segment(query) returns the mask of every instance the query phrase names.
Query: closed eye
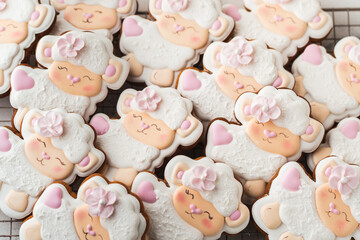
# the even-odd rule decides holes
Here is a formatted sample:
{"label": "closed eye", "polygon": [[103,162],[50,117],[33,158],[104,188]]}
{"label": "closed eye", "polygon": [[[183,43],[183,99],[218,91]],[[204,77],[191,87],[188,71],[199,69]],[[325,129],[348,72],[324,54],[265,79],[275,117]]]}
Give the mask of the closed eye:
{"label": "closed eye", "polygon": [[172,19],[174,20],[172,21],[176,21],[176,18],[172,16],[166,15],[165,14],[165,18]]}
{"label": "closed eye", "polygon": [[192,197],[193,200],[194,198],[194,194],[191,194],[189,190],[187,189],[186,188],[185,192],[187,195],[191,195]]}
{"label": "closed eye", "polygon": [[74,8],[75,11],[84,10],[81,8]]}
{"label": "closed eye", "polygon": [[190,26],[188,27],[187,28],[187,29],[191,29],[195,32],[198,32],[194,27]]}
{"label": "closed eye", "polygon": [[328,190],[328,192],[334,194],[334,199],[336,199],[336,195],[332,190],[330,187]]}
{"label": "closed eye", "polygon": [[293,18],[289,17],[285,18],[288,19],[293,23],[295,24],[295,20],[294,22]]}
{"label": "closed eye", "polygon": [[60,70],[64,70],[64,68],[67,72],[69,70],[65,67],[58,66],[59,71]]}
{"label": "closed eye", "polygon": [[279,133],[279,135],[283,135],[286,139],[287,138],[289,137],[287,135],[283,133]]}
{"label": "closed eye", "polygon": [[90,214],[89,212],[88,214],[92,221],[93,221],[93,218]]}
{"label": "closed eye", "polygon": [[96,10],[95,13],[103,14],[102,13],[102,11]]}
{"label": "closed eye", "polygon": [[18,27],[13,24],[8,24],[7,27],[18,28]]}
{"label": "closed eye", "polygon": [[256,91],[255,87],[253,85],[250,84],[245,87],[249,87],[252,88],[253,91]]}
{"label": "closed eye", "polygon": [[140,120],[143,120],[143,118],[139,115],[140,116],[133,114],[133,117],[136,118],[140,118]]}
{"label": "closed eye", "polygon": [[268,5],[265,5],[266,8],[273,9],[276,13],[276,8]]}
{"label": "closed eye", "polygon": [[351,68],[352,67],[356,72],[357,70],[356,65],[355,67],[352,63],[349,64]]}
{"label": "closed eye", "polygon": [[340,213],[343,214],[344,214],[345,218],[346,221],[349,222],[350,222],[346,213],[344,212]]}
{"label": "closed eye", "polygon": [[54,158],[57,159],[60,163],[61,165],[65,166],[66,165],[63,161],[62,162],[60,158]]}
{"label": "closed eye", "polygon": [[87,76],[83,76],[83,78],[87,78],[91,81],[93,81],[93,79],[86,75]]}
{"label": "closed eye", "polygon": [[209,212],[207,211],[205,211],[203,212],[208,214],[208,217],[211,221],[213,218]]}
{"label": "closed eye", "polygon": [[160,129],[156,124],[151,124],[151,126],[156,128],[157,131],[161,131],[161,127]]}
{"label": "closed eye", "polygon": [[235,80],[235,74],[227,72],[228,71],[224,71],[224,73],[227,75],[231,75]]}
{"label": "closed eye", "polygon": [[38,138],[37,137],[37,141],[42,143],[46,149],[46,143]]}
{"label": "closed eye", "polygon": [[260,125],[264,126],[264,124],[256,120],[256,124],[262,124]]}

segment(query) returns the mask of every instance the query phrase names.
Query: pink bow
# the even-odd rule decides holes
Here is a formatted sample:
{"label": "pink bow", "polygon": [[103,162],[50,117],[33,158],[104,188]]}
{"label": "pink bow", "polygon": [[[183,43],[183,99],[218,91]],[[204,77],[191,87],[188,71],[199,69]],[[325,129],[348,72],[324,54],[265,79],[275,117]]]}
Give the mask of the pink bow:
{"label": "pink bow", "polygon": [[249,65],[252,60],[254,51],[252,45],[241,38],[235,38],[227,44],[223,49],[222,51],[222,55],[227,59],[232,66],[236,68],[241,66],[242,65]]}

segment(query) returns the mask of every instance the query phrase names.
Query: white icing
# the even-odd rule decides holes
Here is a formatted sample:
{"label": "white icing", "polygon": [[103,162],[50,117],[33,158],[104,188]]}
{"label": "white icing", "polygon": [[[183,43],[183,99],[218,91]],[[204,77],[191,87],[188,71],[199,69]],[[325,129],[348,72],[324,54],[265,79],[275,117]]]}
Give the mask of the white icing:
{"label": "white icing", "polygon": [[[207,156],[219,162],[223,162],[230,166],[233,170],[235,175],[243,179],[250,180],[263,179],[267,182],[271,179],[276,172],[287,160],[284,156],[267,152],[256,146],[246,134],[244,126],[235,125],[231,125],[221,121],[216,121],[209,127],[206,150],[206,156]],[[231,144],[214,146],[211,138],[213,124],[220,124],[224,126],[233,137]]]}
{"label": "white icing", "polygon": [[204,72],[201,73],[191,69],[185,70],[194,72],[196,76],[201,82],[201,88],[197,90],[186,91],[183,89],[181,76],[179,77],[179,81],[177,89],[181,94],[183,96],[192,101],[196,115],[205,120],[210,120],[214,119],[218,117],[222,117],[230,121],[235,121],[235,118],[233,114],[234,101],[224,94],[218,87],[215,81],[214,76]]}
{"label": "white icing", "polygon": [[358,65],[360,65],[360,56],[359,58],[360,46],[358,45],[353,47],[352,48],[349,53],[349,59]]}
{"label": "white icing", "polygon": [[140,27],[143,29],[143,33],[139,36],[128,37],[123,33],[120,40],[120,46],[122,51],[126,53],[133,53],[138,61],[144,66],[154,69],[158,69],[169,68],[174,71],[178,71],[186,67],[187,67],[188,61],[192,60],[195,56],[195,52],[192,48],[176,45],[163,38],[159,31],[155,22],[144,19],[138,16],[132,16],[131,18],[135,19]]}
{"label": "white icing", "polygon": [[[100,0],[102,1],[94,0],[64,0],[64,3],[68,5],[74,5],[84,3],[82,4],[95,5],[100,5],[104,7],[109,8],[115,9],[119,7],[119,0]],[[55,0],[51,0],[53,1]]]}
{"label": "white icing", "polygon": [[17,22],[28,22],[30,19],[32,14],[35,9],[35,6],[38,4],[36,0],[10,0],[6,1],[6,7],[4,10],[0,11],[0,19],[5,20],[10,19]]}
{"label": "white icing", "polygon": [[11,44],[0,44],[0,53],[1,51],[0,58],[0,69],[3,70],[4,70],[10,67],[12,63],[12,60],[19,51],[20,50],[19,45],[14,43],[9,43]]}

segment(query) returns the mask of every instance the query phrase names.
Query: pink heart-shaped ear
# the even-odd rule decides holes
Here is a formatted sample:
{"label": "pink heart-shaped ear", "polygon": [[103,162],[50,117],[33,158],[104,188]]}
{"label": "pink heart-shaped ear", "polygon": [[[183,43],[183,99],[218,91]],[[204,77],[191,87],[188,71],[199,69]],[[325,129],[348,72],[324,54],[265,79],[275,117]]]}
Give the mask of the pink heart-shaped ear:
{"label": "pink heart-shaped ear", "polygon": [[127,0],[119,0],[119,6],[120,8],[126,6],[127,2]]}
{"label": "pink heart-shaped ear", "polygon": [[301,186],[299,170],[298,172],[297,168],[296,168],[292,167],[294,168],[289,168],[283,176],[280,183],[286,190],[291,191],[298,191],[300,186]]}
{"label": "pink heart-shaped ear", "polygon": [[11,148],[12,145],[11,144],[9,140],[9,136],[8,132],[4,129],[0,129],[0,151],[3,152],[8,152]]}
{"label": "pink heart-shaped ear", "polygon": [[321,64],[323,59],[320,47],[319,46],[315,44],[310,44],[312,45],[307,46],[303,54],[302,55],[302,60],[314,65],[319,65]]}
{"label": "pink heart-shaped ear", "polygon": [[60,187],[55,187],[47,191],[44,201],[44,204],[49,207],[54,209],[58,209],[61,205],[62,197],[62,191]]}
{"label": "pink heart-shaped ear", "polygon": [[147,181],[143,181],[145,182],[141,182],[137,190],[137,194],[144,202],[149,203],[155,203],[157,199],[156,200],[156,195],[154,191],[154,188],[152,183]]}
{"label": "pink heart-shaped ear", "polygon": [[16,91],[19,91],[33,88],[35,84],[34,80],[30,77],[27,74],[24,70],[20,69],[17,69],[12,73],[11,78],[11,84],[12,88]]}
{"label": "pink heart-shaped ear", "polygon": [[195,73],[191,70],[185,70],[181,75],[180,80],[182,83],[183,90],[187,91],[196,90],[200,89],[201,85],[202,85],[200,80],[196,77]]}
{"label": "pink heart-shaped ear", "polygon": [[123,23],[123,29],[125,36],[131,37],[136,36],[138,36],[142,34],[143,33],[143,29],[139,26],[136,20],[130,17],[129,17],[125,19]]}
{"label": "pink heart-shaped ear", "polygon": [[232,5],[230,5],[224,9],[224,13],[233,18],[235,22],[236,21],[237,21],[241,20],[241,16],[242,17],[237,7],[238,6]]}
{"label": "pink heart-shaped ear", "polygon": [[91,119],[90,124],[95,130],[98,136],[99,135],[103,135],[107,133],[110,127],[108,122],[107,121],[107,120],[100,116],[95,116]]}
{"label": "pink heart-shaped ear", "polygon": [[349,120],[341,127],[340,132],[345,136],[350,139],[355,139],[358,133],[359,127],[359,125],[357,121],[353,120]]}
{"label": "pink heart-shaped ear", "polygon": [[233,136],[229,133],[225,127],[219,124],[215,124],[210,127],[211,129],[211,133],[212,141],[214,146],[223,145],[225,145],[231,143],[233,139]]}

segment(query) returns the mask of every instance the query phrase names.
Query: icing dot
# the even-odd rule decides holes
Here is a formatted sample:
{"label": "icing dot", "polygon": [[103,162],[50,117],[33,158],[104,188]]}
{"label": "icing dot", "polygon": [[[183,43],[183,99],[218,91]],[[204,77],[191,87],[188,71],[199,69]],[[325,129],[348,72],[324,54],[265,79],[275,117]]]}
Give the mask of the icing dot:
{"label": "icing dot", "polygon": [[241,214],[242,213],[238,210],[234,211],[230,216],[230,218],[233,222],[234,221],[240,218]]}
{"label": "icing dot", "polygon": [[190,128],[191,124],[192,123],[188,120],[184,120],[186,121],[182,121],[184,122],[182,123],[180,128],[183,130],[186,130]]}
{"label": "icing dot", "polygon": [[346,177],[342,177],[344,178],[341,178],[341,183],[345,184],[346,182],[347,184],[348,180]]}
{"label": "icing dot", "polygon": [[216,20],[213,24],[212,26],[212,30],[215,30],[216,31],[220,29],[221,25],[222,25],[220,20]]}
{"label": "icing dot", "polygon": [[116,74],[116,70],[115,66],[111,65],[108,65],[105,71],[105,75],[109,77],[111,77],[115,75]]}
{"label": "icing dot", "polygon": [[180,171],[177,173],[177,177],[178,179],[182,179],[183,175],[184,175],[184,171]]}
{"label": "icing dot", "polygon": [[51,48],[45,48],[44,51],[44,55],[47,57],[51,57],[52,53]]}
{"label": "icing dot", "polygon": [[40,16],[40,12],[38,11],[34,11],[31,16],[31,20],[33,21],[38,19]]}
{"label": "icing dot", "polygon": [[307,130],[306,128],[306,133],[307,135],[311,135],[314,131],[314,130],[312,126],[308,126]]}
{"label": "icing dot", "polygon": [[105,199],[101,199],[99,202],[99,203],[101,206],[105,206],[107,202]]}

